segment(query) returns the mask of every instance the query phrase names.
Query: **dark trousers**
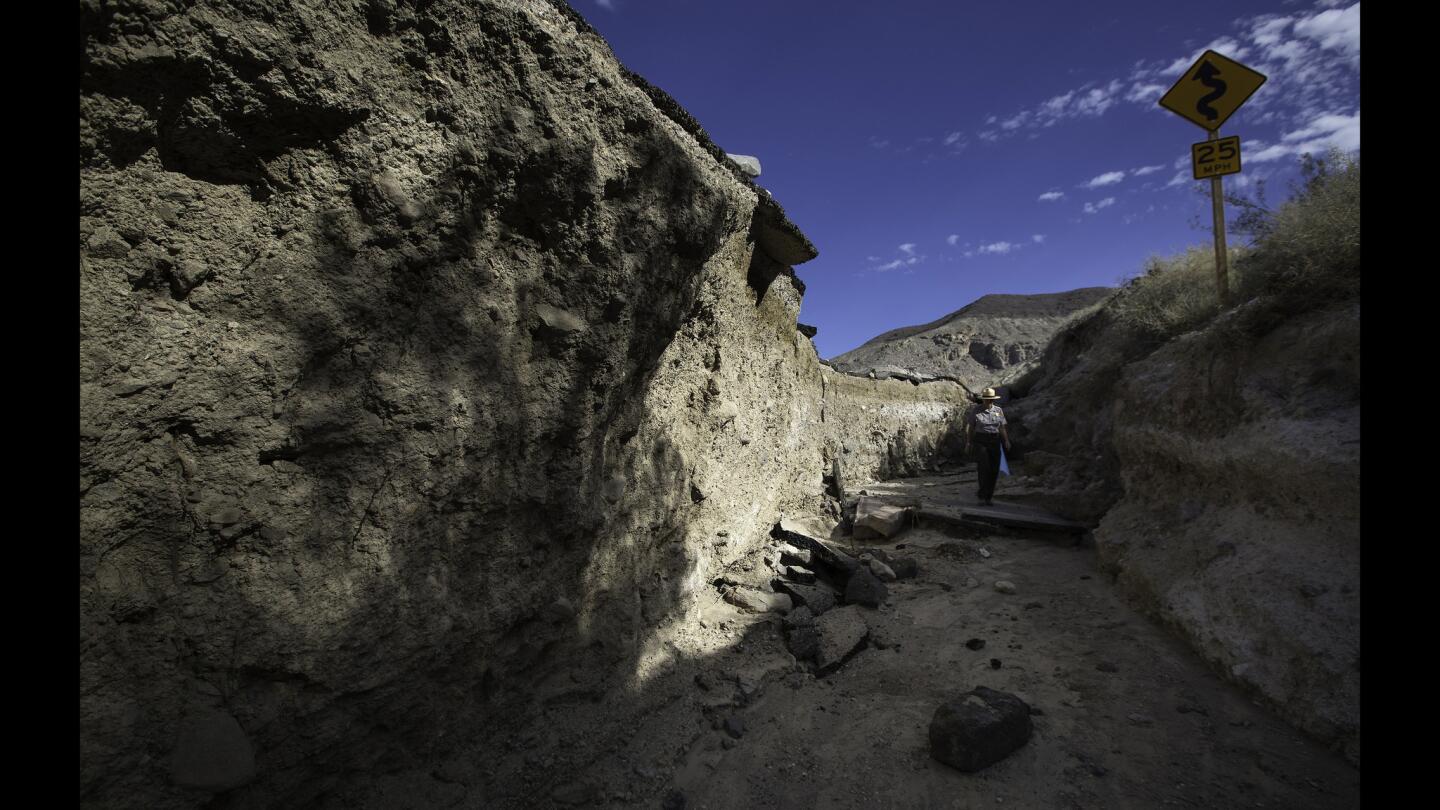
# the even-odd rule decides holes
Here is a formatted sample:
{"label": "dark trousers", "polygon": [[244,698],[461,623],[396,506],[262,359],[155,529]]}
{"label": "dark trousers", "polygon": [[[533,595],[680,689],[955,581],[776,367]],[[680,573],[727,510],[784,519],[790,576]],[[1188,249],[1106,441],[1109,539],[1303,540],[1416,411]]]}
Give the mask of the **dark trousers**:
{"label": "dark trousers", "polygon": [[1001,446],[998,436],[988,436],[984,434],[976,434],[975,441],[977,456],[977,466],[979,482],[979,497],[983,500],[990,500],[993,495],[998,477],[1001,458]]}

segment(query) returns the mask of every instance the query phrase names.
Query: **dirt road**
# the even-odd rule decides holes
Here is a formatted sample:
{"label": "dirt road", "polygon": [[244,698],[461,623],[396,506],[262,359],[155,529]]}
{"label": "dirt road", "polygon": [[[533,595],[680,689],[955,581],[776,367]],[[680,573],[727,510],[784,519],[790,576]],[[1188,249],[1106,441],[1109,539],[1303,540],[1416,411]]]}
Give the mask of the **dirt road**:
{"label": "dirt road", "polygon": [[[836,671],[818,678],[789,654],[778,613],[745,613],[717,598],[708,600],[700,625],[678,626],[656,638],[661,663],[641,690],[540,709],[517,725],[494,730],[442,765],[360,780],[325,806],[347,808],[604,806],[749,810],[753,808],[1349,808],[1359,804],[1359,772],[1219,679],[1186,647],[1121,600],[1094,563],[1094,552],[1062,534],[957,537],[936,528],[916,528],[876,547],[917,559],[918,577],[889,584],[889,598],[877,609],[859,608],[870,631],[866,645]],[[978,686],[1013,692],[1032,706],[1034,735],[1018,752],[977,774],[960,773],[930,758],[926,728],[943,700]],[[993,585],[1002,580],[1015,584],[1015,593],[1000,593]]]}

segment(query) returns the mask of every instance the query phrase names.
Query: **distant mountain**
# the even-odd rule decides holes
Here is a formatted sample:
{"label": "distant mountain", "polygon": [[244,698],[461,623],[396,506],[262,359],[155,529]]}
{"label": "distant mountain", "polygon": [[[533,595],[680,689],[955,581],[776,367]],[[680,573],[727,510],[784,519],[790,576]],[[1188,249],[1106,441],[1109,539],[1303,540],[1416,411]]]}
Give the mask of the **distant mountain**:
{"label": "distant mountain", "polygon": [[910,375],[920,379],[938,375],[958,379],[972,390],[1006,383],[1028,368],[1054,334],[1076,314],[1105,300],[1115,289],[1107,287],[1089,287],[1059,293],[1032,295],[999,294],[987,295],[962,308],[930,323],[891,330],[872,339],[859,347],[827,361],[839,370],[862,375],[873,373],[878,377]]}

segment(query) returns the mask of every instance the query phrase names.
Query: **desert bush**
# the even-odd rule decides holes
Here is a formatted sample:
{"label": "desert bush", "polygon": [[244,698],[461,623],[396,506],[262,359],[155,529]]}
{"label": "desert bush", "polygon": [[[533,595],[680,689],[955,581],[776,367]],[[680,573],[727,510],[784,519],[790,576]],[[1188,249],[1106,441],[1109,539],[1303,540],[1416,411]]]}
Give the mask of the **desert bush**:
{"label": "desert bush", "polygon": [[[1111,312],[1117,321],[1132,328],[1160,337],[1167,337],[1197,328],[1212,318],[1220,311],[1213,248],[1195,246],[1178,255],[1167,257],[1153,256],[1146,261],[1143,273],[1127,281],[1111,303]],[[1237,266],[1248,251],[1242,247],[1228,250],[1230,261],[1229,283],[1233,290],[1237,282]]]}
{"label": "desert bush", "polygon": [[1313,306],[1359,296],[1360,234],[1360,159],[1334,150],[1321,159],[1306,155],[1302,162],[1303,184],[1290,200],[1268,215],[1259,229],[1254,247],[1240,263],[1244,283],[1239,287],[1243,299],[1265,294],[1277,296],[1293,308]]}

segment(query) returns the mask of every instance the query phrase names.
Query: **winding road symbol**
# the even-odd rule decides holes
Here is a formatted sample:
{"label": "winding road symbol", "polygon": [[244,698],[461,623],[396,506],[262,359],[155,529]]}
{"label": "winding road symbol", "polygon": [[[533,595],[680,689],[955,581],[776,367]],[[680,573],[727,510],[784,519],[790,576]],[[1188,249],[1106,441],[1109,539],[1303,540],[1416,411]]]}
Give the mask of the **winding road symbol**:
{"label": "winding road symbol", "polygon": [[1221,71],[1208,61],[1203,61],[1192,77],[1192,81],[1197,80],[1207,87],[1213,88],[1213,92],[1203,97],[1197,101],[1196,110],[1213,123],[1219,116],[1219,112],[1209,105],[1209,102],[1214,101],[1222,97],[1227,89],[1227,84],[1218,78]]}
{"label": "winding road symbol", "polygon": [[1182,116],[1208,131],[1215,131],[1266,81],[1267,77],[1212,50],[1206,50],[1159,101],[1160,105]]}

